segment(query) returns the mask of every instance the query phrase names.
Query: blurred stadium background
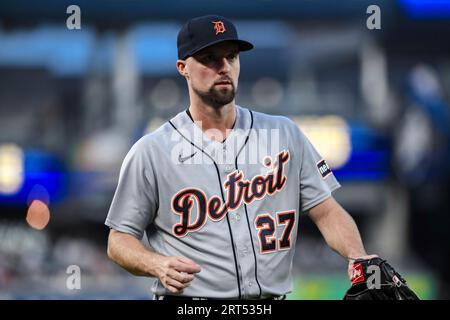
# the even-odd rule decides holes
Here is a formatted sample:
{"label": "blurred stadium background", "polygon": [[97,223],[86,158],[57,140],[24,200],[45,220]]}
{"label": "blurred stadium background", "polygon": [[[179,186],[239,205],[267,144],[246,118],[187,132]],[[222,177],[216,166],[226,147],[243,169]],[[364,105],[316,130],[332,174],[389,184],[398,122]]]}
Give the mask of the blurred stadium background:
{"label": "blurred stadium background", "polygon": [[[102,1],[16,1],[0,1],[0,299],[149,299],[150,280],[133,277],[108,260],[106,253],[107,228],[103,224],[117,181],[120,165],[129,147],[140,137],[188,106],[186,85],[175,69],[177,31],[186,18],[216,12],[234,20],[242,37],[254,42],[256,49],[241,55],[241,73],[237,103],[259,111],[289,116],[297,122],[332,166],[342,186],[335,196],[357,221],[369,252],[381,254],[396,266],[423,299],[448,299],[450,295],[449,163],[450,141],[450,0],[347,0],[335,1],[309,0],[185,1],[166,0]],[[291,299],[341,299],[349,284],[346,275],[346,262],[328,248],[309,218],[302,217],[294,268],[296,279]],[[68,30],[66,8],[74,3],[81,8],[81,30]],[[81,290],[70,290],[66,287],[67,269],[71,264],[81,267]],[[376,4],[381,10],[381,30],[367,30],[368,6]],[[49,225],[32,219],[49,214]]]}

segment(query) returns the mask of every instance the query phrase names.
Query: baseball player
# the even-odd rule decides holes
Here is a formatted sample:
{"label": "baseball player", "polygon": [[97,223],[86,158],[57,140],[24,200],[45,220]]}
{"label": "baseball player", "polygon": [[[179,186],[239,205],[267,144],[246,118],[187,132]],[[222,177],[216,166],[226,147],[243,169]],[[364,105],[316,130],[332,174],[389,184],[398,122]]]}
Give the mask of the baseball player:
{"label": "baseball player", "polygon": [[[330,247],[349,260],[350,271],[353,259],[367,257],[359,232],[352,218],[332,197],[332,192],[340,186],[326,162],[317,152],[295,123],[287,118],[252,111],[234,103],[240,69],[239,53],[253,49],[252,44],[239,38],[235,26],[224,16],[210,15],[190,19],[179,32],[177,40],[178,52],[177,71],[186,79],[190,101],[189,107],[164,124],[160,128],[137,141],[124,159],[116,191],[105,224],[111,228],[108,243],[108,254],[111,259],[134,275],[152,277],[156,280],[152,289],[155,299],[283,299],[292,289],[292,267],[300,213],[307,213],[318,227]],[[145,232],[150,248],[140,242]]]}

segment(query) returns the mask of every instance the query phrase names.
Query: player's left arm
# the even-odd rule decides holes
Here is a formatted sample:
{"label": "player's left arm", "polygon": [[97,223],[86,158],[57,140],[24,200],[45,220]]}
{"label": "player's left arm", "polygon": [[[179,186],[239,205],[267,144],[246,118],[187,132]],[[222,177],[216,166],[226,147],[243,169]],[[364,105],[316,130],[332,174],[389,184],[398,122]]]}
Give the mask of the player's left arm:
{"label": "player's left arm", "polygon": [[317,226],[330,248],[332,249],[344,257],[349,261],[349,271],[352,269],[353,259],[373,257],[377,255],[367,255],[357,226],[355,222],[348,212],[331,196],[327,199],[309,210],[309,216]]}

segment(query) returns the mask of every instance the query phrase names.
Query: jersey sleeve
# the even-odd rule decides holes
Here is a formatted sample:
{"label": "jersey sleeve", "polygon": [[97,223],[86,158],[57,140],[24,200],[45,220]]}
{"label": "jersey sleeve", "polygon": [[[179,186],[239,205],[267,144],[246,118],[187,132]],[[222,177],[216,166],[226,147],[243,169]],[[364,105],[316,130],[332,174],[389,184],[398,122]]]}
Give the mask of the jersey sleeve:
{"label": "jersey sleeve", "polygon": [[115,230],[133,235],[139,239],[142,239],[145,230],[149,223],[153,221],[157,209],[156,190],[156,183],[151,164],[150,158],[148,153],[145,149],[150,147],[144,145],[144,141],[140,140],[132,147],[126,156],[121,166],[118,184],[105,222],[106,225]]}
{"label": "jersey sleeve", "polygon": [[306,212],[313,207],[322,202],[331,196],[332,192],[340,187],[339,183],[336,179],[330,168],[326,162],[317,151],[305,135],[299,130],[300,138],[301,157],[300,174],[300,188],[301,210],[302,212]]}

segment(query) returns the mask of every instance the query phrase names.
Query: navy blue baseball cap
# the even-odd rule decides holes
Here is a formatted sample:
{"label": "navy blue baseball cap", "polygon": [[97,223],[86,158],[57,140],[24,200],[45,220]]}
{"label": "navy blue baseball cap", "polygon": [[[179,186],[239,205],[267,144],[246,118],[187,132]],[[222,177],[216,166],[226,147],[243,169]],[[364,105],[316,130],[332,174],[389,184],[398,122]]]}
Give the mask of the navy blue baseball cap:
{"label": "navy blue baseball cap", "polygon": [[207,15],[194,18],[185,23],[179,32],[177,37],[178,57],[180,59],[184,59],[209,46],[226,41],[234,41],[238,46],[240,51],[246,51],[250,50],[254,47],[250,42],[240,39],[239,38],[236,28],[232,22],[223,16],[215,15]]}

